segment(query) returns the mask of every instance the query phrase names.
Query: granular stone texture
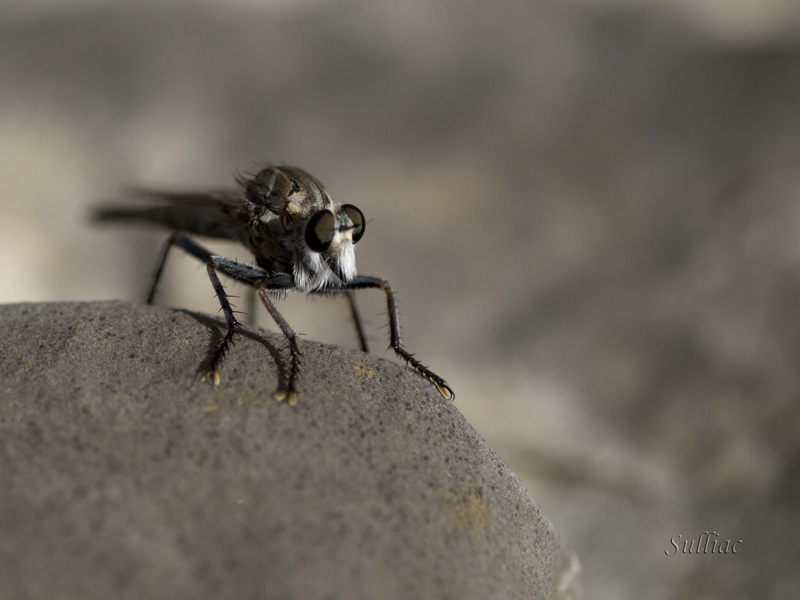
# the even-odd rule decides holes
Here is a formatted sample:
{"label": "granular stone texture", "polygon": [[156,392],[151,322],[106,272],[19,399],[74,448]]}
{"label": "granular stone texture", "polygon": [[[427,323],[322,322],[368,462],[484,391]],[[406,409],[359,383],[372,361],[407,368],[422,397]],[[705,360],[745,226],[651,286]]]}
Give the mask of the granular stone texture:
{"label": "granular stone texture", "polygon": [[219,386],[201,382],[197,372],[224,331],[221,320],[185,311],[118,302],[98,303],[24,304],[0,307],[0,482],[0,598],[53,599],[195,598],[366,599],[572,598],[577,594],[579,566],[517,478],[448,401],[412,370],[360,352],[308,342],[300,343],[304,361],[296,407],[271,399],[285,375],[286,344],[281,336],[261,330],[246,330],[222,366]]}

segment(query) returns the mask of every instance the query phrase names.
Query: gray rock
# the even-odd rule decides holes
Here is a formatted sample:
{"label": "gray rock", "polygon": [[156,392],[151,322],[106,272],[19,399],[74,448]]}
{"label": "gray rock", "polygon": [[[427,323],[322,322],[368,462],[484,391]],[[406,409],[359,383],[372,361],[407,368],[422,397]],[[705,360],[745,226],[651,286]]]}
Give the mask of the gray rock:
{"label": "gray rock", "polygon": [[270,398],[284,372],[286,342],[278,335],[261,330],[244,332],[223,365],[218,387],[200,382],[196,372],[223,329],[222,321],[191,312],[119,302],[24,304],[0,307],[3,336],[0,342],[0,482],[0,598],[461,598],[568,598],[577,594],[577,560],[560,545],[556,531],[515,476],[448,401],[413,371],[357,351],[303,341],[304,367],[297,406],[291,407]]}

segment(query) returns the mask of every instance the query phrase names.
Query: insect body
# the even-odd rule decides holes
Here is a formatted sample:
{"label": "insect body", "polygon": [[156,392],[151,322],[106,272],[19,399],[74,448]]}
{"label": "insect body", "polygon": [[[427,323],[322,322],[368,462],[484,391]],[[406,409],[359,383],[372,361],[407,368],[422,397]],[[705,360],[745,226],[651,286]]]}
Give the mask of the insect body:
{"label": "insect body", "polygon": [[[151,304],[170,248],[174,245],[206,263],[208,275],[219,299],[228,327],[227,333],[213,355],[202,379],[219,384],[218,368],[241,324],[236,319],[226,293],[217,275],[218,271],[240,282],[254,287],[258,296],[289,342],[291,361],[286,388],[275,393],[274,398],[294,404],[296,400],[300,358],[296,334],[275,307],[268,293],[293,290],[314,294],[344,294],[349,301],[363,351],[367,351],[366,340],[352,294],[356,289],[375,288],[383,290],[387,298],[391,347],[395,353],[435,386],[445,398],[452,399],[455,394],[446,382],[412,356],[401,344],[397,307],[393,291],[387,281],[379,278],[359,276],[356,270],[354,246],[364,235],[366,224],[363,213],[355,206],[335,203],[316,178],[296,167],[267,167],[251,178],[238,180],[239,189],[200,193],[144,192],[142,197],[159,203],[146,206],[108,206],[97,209],[93,215],[98,221],[119,220],[146,221],[174,229],[163,246],[147,301]],[[239,241],[254,254],[255,265],[214,255],[188,237],[186,233]]]}

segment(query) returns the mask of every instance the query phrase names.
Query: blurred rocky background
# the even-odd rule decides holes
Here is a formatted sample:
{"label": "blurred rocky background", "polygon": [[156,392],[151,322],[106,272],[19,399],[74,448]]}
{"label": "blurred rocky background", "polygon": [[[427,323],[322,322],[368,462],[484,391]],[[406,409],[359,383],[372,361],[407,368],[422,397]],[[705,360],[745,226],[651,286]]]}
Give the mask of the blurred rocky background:
{"label": "blurred rocky background", "polygon": [[[180,188],[227,187],[236,172],[250,172],[269,162],[301,165],[321,179],[336,200],[358,205],[370,219],[358,249],[359,272],[388,278],[398,291],[406,346],[452,383],[458,407],[517,473],[582,561],[587,599],[800,597],[800,92],[800,0],[550,1],[229,0],[119,3],[108,0],[2,0],[0,6],[0,302],[142,298],[164,232],[89,225],[89,207],[134,185]],[[288,321],[312,340],[356,346],[345,303],[293,295],[281,307]],[[219,309],[202,265],[175,252],[166,272],[159,302],[214,313]],[[673,554],[672,536],[695,540],[706,531],[740,543],[738,554]],[[359,297],[375,350],[387,344],[381,294],[366,292]],[[212,244],[227,256],[249,258],[240,247]]]}

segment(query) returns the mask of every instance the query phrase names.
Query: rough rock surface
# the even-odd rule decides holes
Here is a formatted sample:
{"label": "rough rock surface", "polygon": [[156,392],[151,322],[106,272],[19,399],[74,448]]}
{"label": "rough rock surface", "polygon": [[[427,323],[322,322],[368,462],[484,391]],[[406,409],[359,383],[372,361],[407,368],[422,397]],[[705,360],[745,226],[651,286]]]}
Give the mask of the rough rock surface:
{"label": "rough rock surface", "polygon": [[514,474],[482,440],[451,403],[411,370],[360,352],[303,342],[304,366],[297,406],[291,407],[270,398],[284,372],[285,342],[277,335],[261,330],[244,332],[223,365],[218,387],[200,382],[196,372],[223,329],[221,320],[184,311],[118,302],[97,303],[23,304],[0,307],[0,482],[0,598],[497,598],[567,598],[576,595],[578,563],[561,545],[555,531]]}

